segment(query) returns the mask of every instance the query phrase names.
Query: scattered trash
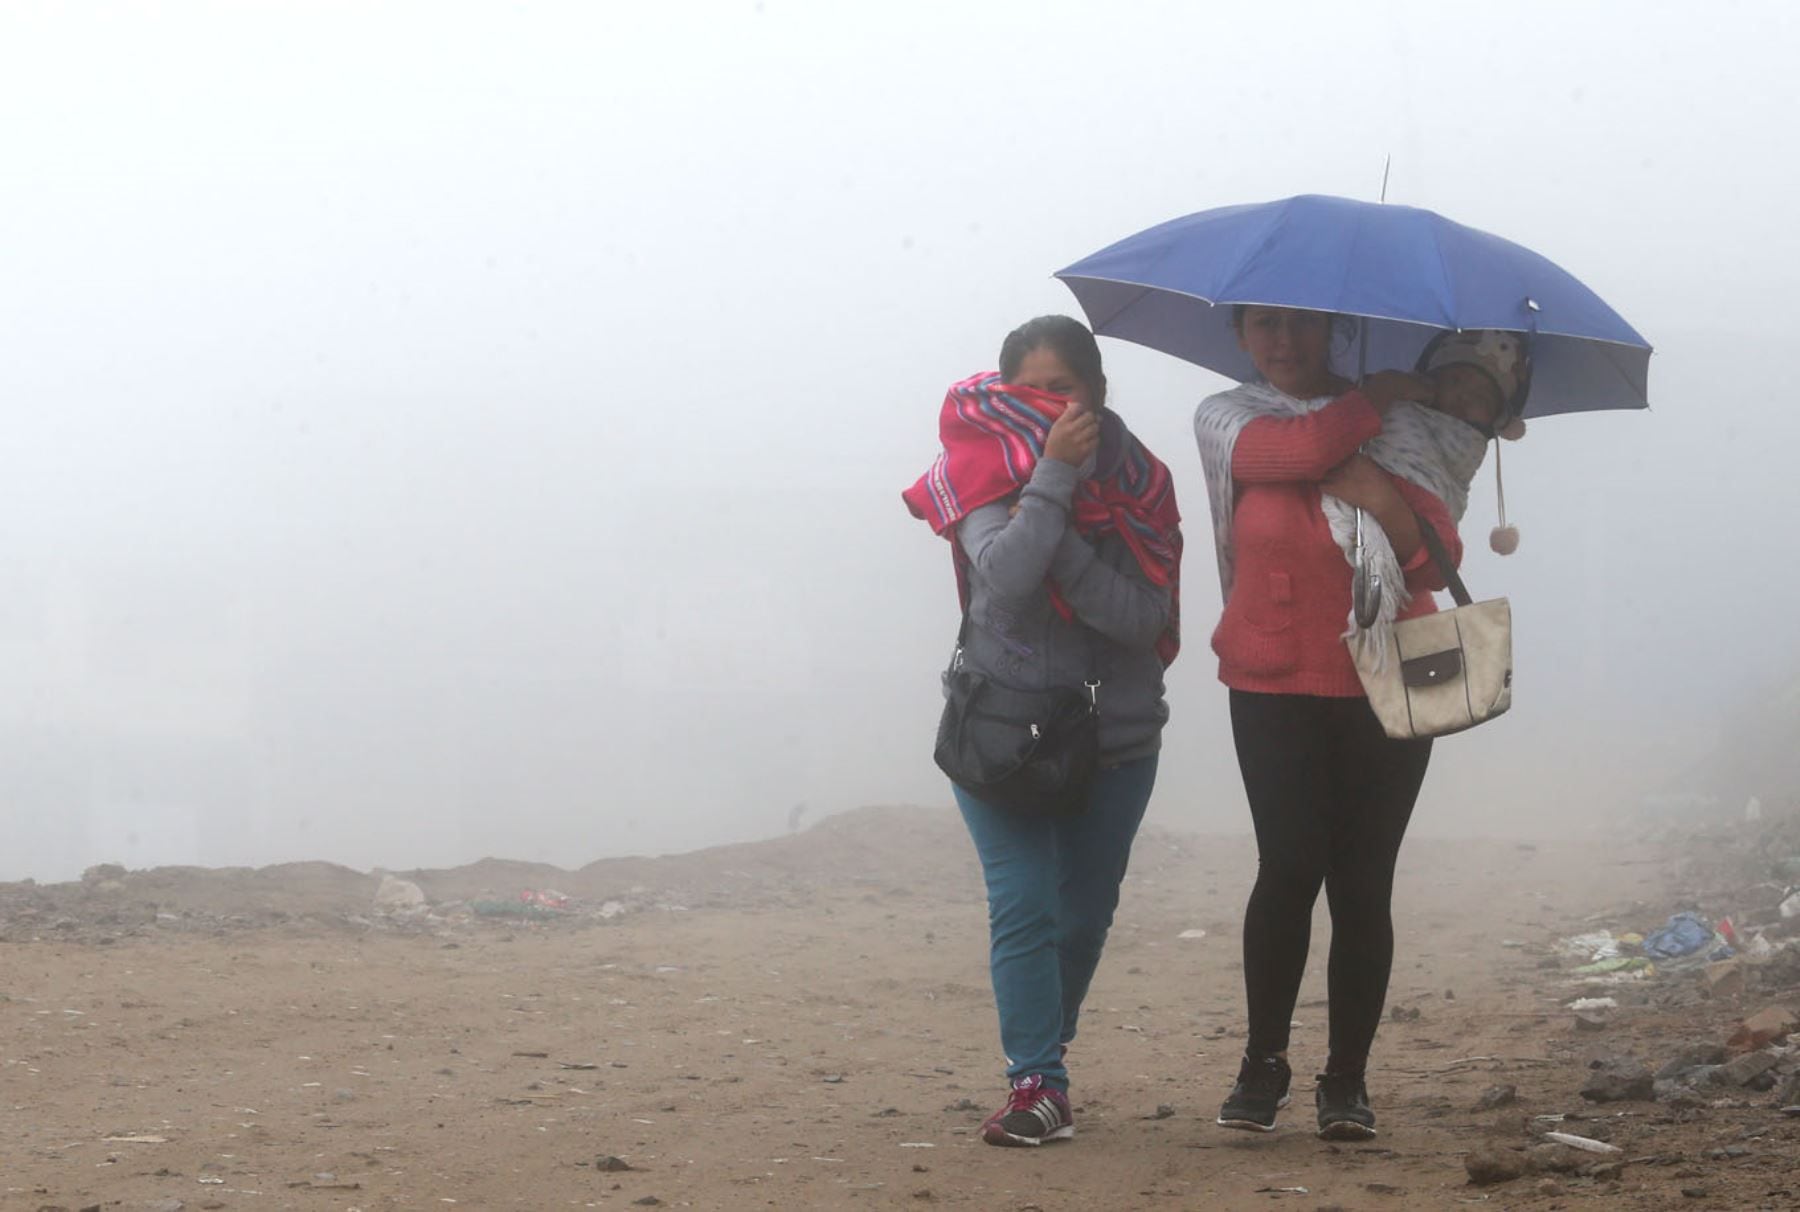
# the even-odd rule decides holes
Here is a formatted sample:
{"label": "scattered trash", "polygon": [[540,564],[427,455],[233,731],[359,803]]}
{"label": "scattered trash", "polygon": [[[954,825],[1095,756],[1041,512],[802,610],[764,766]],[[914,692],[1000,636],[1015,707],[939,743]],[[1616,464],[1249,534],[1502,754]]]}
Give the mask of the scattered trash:
{"label": "scattered trash", "polygon": [[572,907],[569,896],[554,891],[531,889],[521,890],[519,900],[523,903],[537,905],[556,911],[567,911]]}
{"label": "scattered trash", "polygon": [[1616,999],[1609,997],[1583,997],[1570,1002],[1567,1008],[1573,1011],[1582,1012],[1617,1009],[1618,1005]]}
{"label": "scattered trash", "polygon": [[935,1143],[929,1142],[901,1142],[898,1146],[902,1148],[921,1149],[925,1149],[936,1148]]}
{"label": "scattered trash", "polygon": [[158,1144],[168,1143],[166,1137],[155,1135],[116,1135],[101,1138],[104,1143],[125,1143]]}
{"label": "scattered trash", "polygon": [[1651,974],[1654,970],[1654,964],[1649,960],[1640,956],[1617,956],[1577,967],[1573,973],[1578,976],[1599,976],[1637,974]]}
{"label": "scattered trash", "polygon": [[597,915],[603,919],[610,919],[626,913],[626,908],[624,904],[616,900],[608,900],[601,905]]}
{"label": "scattered trash", "polygon": [[1193,929],[1184,930],[1177,935],[1178,939],[1185,940],[1193,940],[1204,939],[1207,935],[1207,930],[1195,928]]}
{"label": "scattered trash", "polygon": [[477,917],[530,920],[552,920],[565,915],[544,906],[513,900],[478,900],[470,903],[470,909]]}
{"label": "scattered trash", "polygon": [[1572,1148],[1592,1153],[1608,1155],[1622,1154],[1623,1150],[1617,1146],[1590,1138],[1567,1133],[1553,1131],[1543,1134],[1546,1140]]}
{"label": "scattered trash", "polygon": [[1309,1194],[1309,1189],[1303,1186],[1279,1187],[1270,1186],[1256,1189],[1255,1193],[1280,1193]]}
{"label": "scattered trash", "polygon": [[1665,926],[1644,939],[1642,949],[1646,956],[1659,959],[1677,959],[1697,953],[1714,941],[1714,931],[1710,923],[1694,912],[1682,912],[1671,916]]}
{"label": "scattered trash", "polygon": [[1591,963],[1616,958],[1620,955],[1620,944],[1610,931],[1603,930],[1564,938],[1555,944],[1555,949],[1560,953],[1573,958],[1581,958]]}

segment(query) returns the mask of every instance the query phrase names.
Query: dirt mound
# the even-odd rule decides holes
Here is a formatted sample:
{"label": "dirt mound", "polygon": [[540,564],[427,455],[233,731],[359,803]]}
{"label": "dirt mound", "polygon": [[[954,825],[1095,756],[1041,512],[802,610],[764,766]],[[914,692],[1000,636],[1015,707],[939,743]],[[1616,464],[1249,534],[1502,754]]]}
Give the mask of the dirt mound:
{"label": "dirt mound", "polygon": [[418,869],[390,874],[419,886],[427,904],[415,913],[382,912],[374,901],[386,872],[362,872],[326,862],[292,862],[254,869],[173,866],[131,872],[111,864],[90,869],[79,882],[0,884],[0,940],[19,941],[50,936],[90,941],[153,930],[219,931],[305,923],[354,928],[420,928],[481,916],[534,920],[608,920],[622,913],[659,909],[730,908],[744,910],[803,904],[819,890],[864,884],[879,895],[967,895],[976,868],[958,820],[943,811],[887,807],[848,811],[788,837],[665,856],[602,859],[573,871],[546,864],[491,858],[451,869]]}

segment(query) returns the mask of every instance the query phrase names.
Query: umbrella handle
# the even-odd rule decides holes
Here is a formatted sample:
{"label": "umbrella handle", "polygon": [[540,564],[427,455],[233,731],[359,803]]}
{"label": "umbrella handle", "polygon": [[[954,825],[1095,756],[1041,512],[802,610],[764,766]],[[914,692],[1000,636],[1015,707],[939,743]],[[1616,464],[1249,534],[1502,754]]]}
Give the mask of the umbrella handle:
{"label": "umbrella handle", "polygon": [[1353,610],[1355,622],[1360,629],[1367,630],[1373,627],[1380,617],[1382,594],[1382,582],[1379,574],[1366,558],[1363,531],[1364,520],[1362,509],[1357,508],[1356,515],[1355,550],[1353,585]]}

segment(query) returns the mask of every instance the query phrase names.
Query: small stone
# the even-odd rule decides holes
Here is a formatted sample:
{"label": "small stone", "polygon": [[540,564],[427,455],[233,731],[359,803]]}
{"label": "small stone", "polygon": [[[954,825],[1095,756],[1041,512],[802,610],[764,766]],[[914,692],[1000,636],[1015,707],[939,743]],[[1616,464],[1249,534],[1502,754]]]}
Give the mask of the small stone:
{"label": "small stone", "polygon": [[1800,1017],[1782,1006],[1770,1006],[1742,1021],[1727,1041],[1727,1045],[1732,1051],[1747,1052],[1783,1042],[1791,1034],[1800,1029]]}
{"label": "small stone", "polygon": [[1740,1056],[1724,1065],[1719,1072],[1719,1080],[1728,1085],[1741,1087],[1750,1085],[1764,1075],[1778,1063],[1778,1059],[1770,1052],[1754,1052]]}
{"label": "small stone", "polygon": [[1681,1193],[1685,1198],[1696,1199],[1706,1198],[1709,1193],[1708,1188],[1697,1186],[1685,1186],[1681,1188]]}
{"label": "small stone", "polygon": [[1480,1147],[1465,1157],[1465,1167],[1470,1183],[1479,1186],[1486,1186],[1517,1180],[1527,1172],[1529,1161],[1524,1154],[1490,1145]]}
{"label": "small stone", "polygon": [[842,1084],[846,1079],[841,1075],[825,1075],[821,1080],[826,1084]]}
{"label": "small stone", "polygon": [[649,1195],[633,1201],[634,1205],[649,1207],[659,1206],[664,1202],[654,1195]]}
{"label": "small stone", "polygon": [[1617,1182],[1621,1180],[1625,1162],[1614,1160],[1597,1163],[1586,1167],[1582,1172],[1586,1177],[1600,1181],[1611,1182]]}
{"label": "small stone", "polygon": [[974,1112],[982,1110],[981,1106],[966,1096],[946,1106],[944,1111],[951,1112]]}
{"label": "small stone", "polygon": [[595,1169],[600,1172],[623,1172],[632,1171],[636,1169],[622,1158],[615,1155],[600,1155],[595,1162]]}
{"label": "small stone", "polygon": [[1172,1117],[1176,1114],[1173,1106],[1168,1104],[1159,1104],[1153,1113],[1145,1118],[1152,1120],[1164,1120]]}
{"label": "small stone", "polygon": [[1538,1195],[1551,1198],[1559,1198],[1567,1192],[1563,1184],[1554,1178],[1547,1177],[1542,1179],[1533,1188]]}
{"label": "small stone", "polygon": [[1585,1160],[1577,1151],[1552,1143],[1545,1143],[1533,1147],[1529,1152],[1530,1165],[1535,1170],[1546,1173],[1561,1174],[1573,1174]]}
{"label": "small stone", "polygon": [[1515,1085],[1508,1084],[1493,1086],[1484,1091],[1477,1101],[1475,1109],[1482,1112],[1495,1110],[1511,1105],[1517,1101],[1517,1091]]}
{"label": "small stone", "polygon": [[1659,1079],[1668,1079],[1677,1077],[1689,1070],[1704,1065],[1721,1065],[1726,1059],[1726,1051],[1723,1046],[1711,1044],[1701,1044],[1686,1047],[1657,1071],[1655,1076]]}
{"label": "small stone", "polygon": [[1746,983],[1745,974],[1738,959],[1734,958],[1711,964],[1702,971],[1703,986],[1715,997],[1733,997],[1741,995],[1745,991]]}
{"label": "small stone", "polygon": [[1648,1069],[1638,1062],[1628,1057],[1594,1063],[1592,1073],[1580,1092],[1582,1097],[1592,1102],[1649,1101],[1655,1097],[1654,1077]]}

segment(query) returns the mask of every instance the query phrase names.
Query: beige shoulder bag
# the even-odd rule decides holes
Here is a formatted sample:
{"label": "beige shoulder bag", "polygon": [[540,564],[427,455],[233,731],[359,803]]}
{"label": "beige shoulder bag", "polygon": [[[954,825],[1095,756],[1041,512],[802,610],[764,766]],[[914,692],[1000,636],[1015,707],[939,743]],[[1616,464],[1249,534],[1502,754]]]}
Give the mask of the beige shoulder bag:
{"label": "beige shoulder bag", "polygon": [[1505,597],[1474,603],[1433,527],[1420,517],[1421,536],[1457,604],[1457,608],[1394,623],[1391,646],[1379,671],[1366,658],[1357,658],[1357,670],[1373,710],[1390,738],[1420,739],[1462,732],[1508,711],[1512,696],[1511,606]]}

